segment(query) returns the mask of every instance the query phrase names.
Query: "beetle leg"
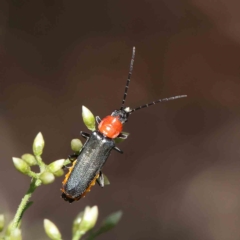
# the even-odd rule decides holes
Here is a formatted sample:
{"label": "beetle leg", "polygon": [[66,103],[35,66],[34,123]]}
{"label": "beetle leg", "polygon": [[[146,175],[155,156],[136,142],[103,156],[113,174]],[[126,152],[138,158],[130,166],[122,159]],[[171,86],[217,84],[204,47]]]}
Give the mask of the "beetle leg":
{"label": "beetle leg", "polygon": [[114,148],[113,146],[113,149],[122,154],[123,154],[123,151],[119,149],[119,148],[115,146]]}
{"label": "beetle leg", "polygon": [[64,170],[68,170],[70,168],[68,167],[64,165],[65,166],[62,166],[63,171]]}
{"label": "beetle leg", "polygon": [[81,136],[84,138],[88,139],[90,136],[90,134],[80,131]]}
{"label": "beetle leg", "polygon": [[71,162],[74,162],[77,158],[79,155],[80,154],[71,154],[73,155],[69,155],[68,158]]}
{"label": "beetle leg", "polygon": [[117,136],[118,137],[116,138],[127,139],[128,135],[123,133],[121,133]]}
{"label": "beetle leg", "polygon": [[104,177],[101,171],[99,173],[99,177],[96,179],[98,180],[96,180],[99,185],[99,186],[104,187]]}
{"label": "beetle leg", "polygon": [[102,121],[100,117],[98,116],[96,116],[96,120],[97,124],[100,124],[101,120]]}
{"label": "beetle leg", "polygon": [[[76,160],[79,155],[80,154],[71,154],[73,155],[69,155],[68,158],[71,162],[72,163]],[[67,170],[71,167],[68,167],[64,165],[62,168],[63,170]]]}

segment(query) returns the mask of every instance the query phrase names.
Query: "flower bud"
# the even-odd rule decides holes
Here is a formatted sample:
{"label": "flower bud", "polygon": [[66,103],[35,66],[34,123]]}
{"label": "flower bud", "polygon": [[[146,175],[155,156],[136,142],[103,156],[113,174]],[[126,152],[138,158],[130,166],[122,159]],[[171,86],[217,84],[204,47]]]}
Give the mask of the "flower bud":
{"label": "flower bud", "polygon": [[22,159],[13,157],[12,159],[14,164],[15,168],[22,173],[27,175],[30,171],[30,168],[28,164],[24,161]]}
{"label": "flower bud", "polygon": [[9,223],[8,224],[6,228],[5,235],[7,237],[9,237],[10,236],[13,224],[13,220]]}
{"label": "flower bud", "polygon": [[42,183],[46,185],[47,184],[48,184],[52,183],[55,179],[54,175],[53,174],[53,173],[45,171],[45,172],[42,173],[39,178],[42,182]]}
{"label": "flower bud", "polygon": [[0,214],[0,233],[3,229],[5,224],[5,219],[3,214]]}
{"label": "flower bud", "polygon": [[65,174],[63,170],[64,169],[60,169],[52,174],[54,174],[54,176],[59,177],[63,176]]}
{"label": "flower bud", "polygon": [[46,233],[50,239],[55,240],[61,240],[62,238],[61,239],[61,234],[58,229],[54,223],[47,219],[44,219],[44,228]]}
{"label": "flower bud", "polygon": [[82,146],[83,146],[81,141],[79,140],[81,139],[72,139],[71,144],[71,148],[73,151],[77,153],[80,152],[81,148],[82,150]]}
{"label": "flower bud", "polygon": [[86,232],[93,228],[95,226],[98,216],[98,208],[99,207],[95,206],[91,208],[90,207],[86,207],[84,212],[82,220],[79,226],[79,230],[83,232]]}
{"label": "flower bud", "polygon": [[88,129],[92,131],[96,130],[95,125],[95,120],[94,116],[90,110],[84,106],[82,106],[82,115],[84,123]]}
{"label": "flower bud", "polygon": [[50,172],[54,173],[59,170],[62,169],[63,165],[65,160],[63,159],[59,159],[61,160],[57,160],[48,165],[48,168]]}
{"label": "flower bud", "polygon": [[72,230],[72,235],[74,236],[79,229],[80,224],[82,221],[83,216],[84,212],[83,210],[82,212],[80,212],[74,220]]}
{"label": "flower bud", "polygon": [[17,228],[13,230],[10,234],[9,240],[22,240],[21,230]]}
{"label": "flower bud", "polygon": [[37,162],[35,158],[32,154],[25,154],[21,156],[21,159],[25,161],[29,166],[32,166],[37,165]]}
{"label": "flower bud", "polygon": [[33,152],[35,156],[41,156],[42,154],[45,143],[42,135],[40,131],[35,138],[33,144]]}
{"label": "flower bud", "polygon": [[90,230],[95,226],[98,216],[98,210],[97,206],[95,206],[91,208],[88,205],[83,212],[81,212],[74,221],[73,226],[73,239],[80,239],[86,232]]}

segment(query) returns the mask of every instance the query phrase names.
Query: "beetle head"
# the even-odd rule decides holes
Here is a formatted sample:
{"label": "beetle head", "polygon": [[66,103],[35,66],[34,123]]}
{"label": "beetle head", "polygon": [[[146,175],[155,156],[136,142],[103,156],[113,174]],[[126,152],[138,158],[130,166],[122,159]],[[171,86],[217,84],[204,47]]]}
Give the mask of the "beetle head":
{"label": "beetle head", "polygon": [[126,108],[121,110],[122,109],[118,110],[114,110],[111,115],[111,116],[116,117],[119,119],[122,124],[126,122],[127,122],[128,118],[130,114],[130,110],[131,111],[129,107]]}

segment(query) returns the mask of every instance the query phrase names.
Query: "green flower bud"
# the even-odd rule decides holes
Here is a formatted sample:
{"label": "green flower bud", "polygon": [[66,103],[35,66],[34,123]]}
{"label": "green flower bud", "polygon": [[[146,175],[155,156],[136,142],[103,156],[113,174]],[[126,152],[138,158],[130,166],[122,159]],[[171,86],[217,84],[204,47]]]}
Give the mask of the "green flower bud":
{"label": "green flower bud", "polygon": [[82,115],[84,123],[88,129],[92,131],[96,130],[95,125],[95,120],[94,116],[90,110],[84,106],[82,106]]}
{"label": "green flower bud", "polygon": [[59,170],[62,169],[63,165],[65,160],[63,159],[59,159],[61,160],[57,160],[48,165],[48,168],[50,172],[54,173]]}
{"label": "green flower bud", "polygon": [[61,234],[58,229],[54,223],[47,219],[44,219],[44,228],[46,233],[50,239],[55,240],[61,240],[62,238],[61,239]]}
{"label": "green flower bud", "polygon": [[22,159],[13,157],[12,159],[14,164],[15,168],[22,173],[27,175],[30,171],[30,168],[28,164],[24,161]]}
{"label": "green flower bud", "polygon": [[60,169],[52,174],[54,174],[54,176],[59,177],[63,176],[65,174],[63,170],[64,169]]}
{"label": "green flower bud", "polygon": [[37,164],[37,162],[35,158],[32,154],[25,154],[21,156],[21,160],[22,159],[30,166],[38,165]]}
{"label": "green flower bud", "polygon": [[0,233],[3,229],[5,224],[5,219],[3,214],[0,214]]}
{"label": "green flower bud", "polygon": [[77,153],[81,151],[80,150],[82,149],[82,141],[81,143],[80,139],[72,139],[71,144],[71,149],[75,152]]}
{"label": "green flower bud", "polygon": [[41,156],[42,154],[45,143],[42,135],[40,131],[35,138],[33,144],[33,152],[35,156]]}
{"label": "green flower bud", "polygon": [[54,174],[50,172],[46,172],[46,171],[42,173],[39,178],[42,182],[44,184],[48,184],[52,183],[55,179],[54,175],[52,175]]}
{"label": "green flower bud", "polygon": [[5,236],[8,237],[10,236],[13,223],[13,221],[9,222],[11,223],[8,223],[5,233]]}
{"label": "green flower bud", "polygon": [[10,233],[10,237],[9,240],[22,240],[21,230],[17,228],[15,229]]}
{"label": "green flower bud", "polygon": [[73,237],[79,229],[80,223],[82,222],[82,218],[83,218],[84,211],[83,211],[79,213],[75,219],[73,223],[72,232]]}
{"label": "green flower bud", "polygon": [[91,207],[93,208],[87,207],[85,208],[82,220],[79,226],[79,230],[82,232],[86,232],[93,228],[95,226],[98,216],[98,208],[97,206]]}

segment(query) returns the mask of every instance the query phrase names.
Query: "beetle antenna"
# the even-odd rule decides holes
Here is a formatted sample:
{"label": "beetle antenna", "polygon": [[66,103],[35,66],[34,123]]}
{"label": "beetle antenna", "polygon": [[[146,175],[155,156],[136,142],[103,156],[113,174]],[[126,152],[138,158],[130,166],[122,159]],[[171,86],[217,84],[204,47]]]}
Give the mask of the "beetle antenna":
{"label": "beetle antenna", "polygon": [[133,47],[132,55],[130,65],[130,67],[128,75],[127,82],[125,86],[124,97],[123,95],[122,105],[120,109],[121,110],[123,110],[127,94],[129,86],[130,80],[132,74],[133,66],[135,55],[135,47]]}
{"label": "beetle antenna", "polygon": [[130,114],[134,112],[143,108],[146,108],[152,105],[154,105],[158,103],[169,101],[181,98],[187,97],[187,95],[178,95],[180,96],[176,96],[162,99],[157,100],[144,105],[138,107],[134,109],[132,109],[129,111],[127,112]]}

